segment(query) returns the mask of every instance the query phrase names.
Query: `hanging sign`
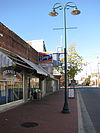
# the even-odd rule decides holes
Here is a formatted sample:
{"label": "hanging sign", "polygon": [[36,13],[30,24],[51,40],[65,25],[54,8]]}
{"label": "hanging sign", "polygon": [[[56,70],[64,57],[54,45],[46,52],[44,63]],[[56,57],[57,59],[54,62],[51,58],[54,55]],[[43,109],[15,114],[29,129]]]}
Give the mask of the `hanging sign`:
{"label": "hanging sign", "polygon": [[44,52],[45,53],[40,52],[42,53],[39,53],[39,63],[52,63],[52,54],[50,53]]}

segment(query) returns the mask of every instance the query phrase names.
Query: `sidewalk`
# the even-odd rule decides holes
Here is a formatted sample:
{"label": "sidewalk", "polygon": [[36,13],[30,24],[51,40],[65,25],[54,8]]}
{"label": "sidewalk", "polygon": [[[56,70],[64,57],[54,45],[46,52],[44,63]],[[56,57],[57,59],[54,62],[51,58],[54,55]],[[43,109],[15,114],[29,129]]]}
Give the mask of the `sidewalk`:
{"label": "sidewalk", "polygon": [[[37,100],[23,104],[15,108],[5,112],[1,113],[0,114],[0,133],[77,133],[78,131],[78,127],[77,108],[77,99],[68,99],[69,103],[69,107],[71,111],[69,114],[62,114],[61,112],[63,107],[64,101],[64,91],[60,90],[59,92],[55,92],[54,94],[49,95],[45,97],[41,100]],[[28,127],[24,127],[25,122]],[[34,127],[31,126],[36,126]],[[29,127],[30,126],[32,127]]]}

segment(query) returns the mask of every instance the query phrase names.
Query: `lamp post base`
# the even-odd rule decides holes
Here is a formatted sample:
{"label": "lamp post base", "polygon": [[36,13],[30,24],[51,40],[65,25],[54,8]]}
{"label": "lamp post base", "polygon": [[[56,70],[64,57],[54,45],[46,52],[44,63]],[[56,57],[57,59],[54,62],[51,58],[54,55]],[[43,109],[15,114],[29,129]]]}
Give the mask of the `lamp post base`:
{"label": "lamp post base", "polygon": [[62,113],[70,113],[70,111],[68,107],[68,103],[64,103],[64,107],[63,108]]}

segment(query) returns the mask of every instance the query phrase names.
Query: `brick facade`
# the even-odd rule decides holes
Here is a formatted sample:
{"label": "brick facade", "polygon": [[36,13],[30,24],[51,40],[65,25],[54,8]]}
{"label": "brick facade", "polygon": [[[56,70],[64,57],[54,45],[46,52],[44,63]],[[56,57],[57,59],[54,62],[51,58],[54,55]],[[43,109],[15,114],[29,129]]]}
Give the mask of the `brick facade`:
{"label": "brick facade", "polygon": [[26,42],[22,39],[16,34],[12,31],[10,30],[4,25],[0,22],[0,34],[4,35],[2,36],[0,36],[0,47],[4,48],[12,52],[25,58],[29,60],[34,63],[38,63],[38,52],[34,49]]}

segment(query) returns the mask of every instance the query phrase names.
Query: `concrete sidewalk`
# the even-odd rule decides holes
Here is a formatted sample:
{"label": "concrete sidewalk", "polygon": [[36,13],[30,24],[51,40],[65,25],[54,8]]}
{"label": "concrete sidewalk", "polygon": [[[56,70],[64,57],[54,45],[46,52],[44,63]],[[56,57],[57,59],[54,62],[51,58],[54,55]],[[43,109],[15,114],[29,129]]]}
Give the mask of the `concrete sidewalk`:
{"label": "concrete sidewalk", "polygon": [[0,114],[0,133],[78,133],[78,129],[77,106],[77,98],[73,99],[68,99],[71,112],[68,114],[62,114],[61,112],[63,107],[64,101],[64,90],[59,90],[61,91],[56,92],[45,97],[41,100],[37,100],[26,103],[16,107],[8,111],[1,113]]}

